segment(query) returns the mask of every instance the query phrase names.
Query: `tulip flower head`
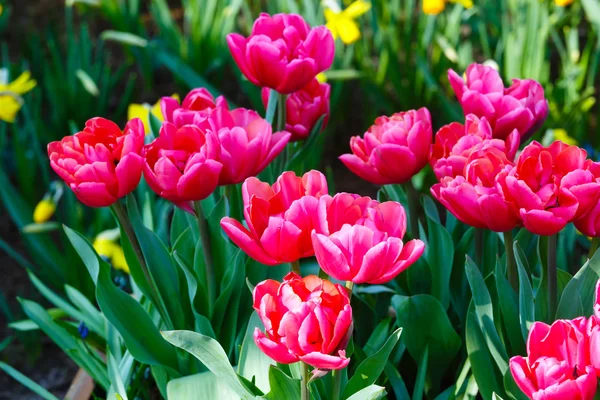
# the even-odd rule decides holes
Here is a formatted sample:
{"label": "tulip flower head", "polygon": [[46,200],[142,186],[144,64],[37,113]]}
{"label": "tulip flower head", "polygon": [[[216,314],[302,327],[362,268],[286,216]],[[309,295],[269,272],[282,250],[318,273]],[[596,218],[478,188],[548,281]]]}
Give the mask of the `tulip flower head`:
{"label": "tulip flower head", "polygon": [[51,167],[70,187],[81,202],[90,207],[103,207],[111,205],[134,190],[140,180],[143,166],[142,149],[144,142],[144,130],[142,122],[138,119],[133,120],[128,123],[123,131],[111,121],[101,118],[94,118],[87,121],[84,130],[76,134],[48,144],[48,151]]}
{"label": "tulip flower head", "polygon": [[[300,90],[289,95],[286,100],[286,125],[285,130],[291,133],[291,142],[307,139],[317,121],[324,115],[322,130],[326,127],[329,118],[330,110],[330,86],[326,83],[319,83],[318,79],[313,79],[309,84]],[[268,104],[269,92],[269,88],[262,88],[262,102],[266,108]]]}
{"label": "tulip flower head", "polygon": [[303,278],[292,272],[285,277],[282,283],[272,280],[262,281],[253,290],[253,306],[263,322],[265,329],[264,334],[257,326],[254,333],[254,339],[259,349],[275,361],[286,364],[302,361],[316,368],[326,370],[335,370],[345,368],[350,361],[345,355],[345,350],[352,331],[352,310],[350,306],[350,300],[345,288],[312,275]]}
{"label": "tulip flower head", "polygon": [[326,26],[332,33],[334,39],[340,38],[344,44],[351,44],[357,41],[361,35],[359,26],[356,20],[371,9],[371,3],[361,0],[357,0],[350,4],[346,9],[342,10],[339,7],[336,1],[327,2],[327,8],[325,8],[324,15],[327,22]]}
{"label": "tulip flower head", "polygon": [[272,133],[272,126],[254,111],[241,108],[230,111],[222,107],[217,107],[204,122],[199,125],[202,130],[213,133],[220,143],[220,153],[219,160],[223,166],[219,179],[219,185],[237,184],[243,182],[246,178],[257,175],[283,150],[290,138],[291,134],[285,131]]}
{"label": "tulip flower head", "polygon": [[480,118],[470,113],[466,118],[464,125],[455,122],[442,127],[435,135],[435,142],[431,147],[429,162],[437,178],[441,180],[445,177],[455,177],[463,174],[467,161],[471,155],[489,148],[494,148],[503,152],[509,161],[513,161],[519,146],[520,141],[518,131],[514,130],[505,140],[493,138],[491,126],[485,117]]}
{"label": "tulip flower head", "polygon": [[264,264],[272,266],[287,262],[291,262],[314,255],[310,234],[316,228],[320,233],[324,228],[318,214],[319,198],[328,193],[327,180],[321,172],[313,170],[300,177],[291,172],[284,172],[272,186],[253,177],[247,179],[242,186],[242,193],[244,205],[244,216],[247,224],[247,228],[237,220],[227,217],[221,219],[221,226],[230,239],[252,258]]}
{"label": "tulip flower head", "polygon": [[[362,207],[355,200],[353,205],[358,215],[363,207],[365,214],[353,223],[344,223],[339,231],[333,232],[329,235],[313,231],[312,240],[316,258],[323,271],[336,279],[362,283],[378,284],[390,281],[416,261],[422,254],[424,250],[424,243],[419,240],[412,240],[404,244],[402,239],[406,231],[406,217],[404,209],[399,203],[391,202],[378,203],[369,199],[369,203],[363,202]],[[345,201],[336,201],[337,196],[348,196],[344,194],[338,194],[333,200],[326,197],[321,198],[321,203],[330,204],[326,212],[328,226],[332,226],[331,219],[339,220]],[[333,225],[339,225],[339,221]]]}
{"label": "tulip flower head", "polygon": [[178,98],[170,97],[163,97],[160,102],[161,113],[166,121],[172,123],[178,127],[191,124],[199,124],[205,120],[213,109],[219,107],[227,109],[228,105],[226,100],[222,95],[215,99],[207,89],[203,88],[197,88],[189,92],[180,104]]}
{"label": "tulip flower head", "polygon": [[521,142],[525,142],[531,135],[543,125],[548,113],[548,103],[544,96],[544,90],[538,82],[528,79],[522,80],[513,78],[513,83],[510,87],[506,88],[497,70],[489,66],[478,64],[471,64],[466,71],[464,79],[452,70],[448,70],[448,77],[451,85],[463,109],[465,115],[473,114],[479,117],[485,117],[492,127],[494,138],[504,139],[516,129],[520,134]]}
{"label": "tulip flower head", "polygon": [[403,183],[408,181],[426,165],[432,138],[431,118],[429,111],[425,108],[397,113],[390,117],[384,116],[377,118],[374,123],[364,135],[364,139],[359,136],[351,137],[350,146],[353,153],[340,156],[340,160],[354,173],[363,179],[376,184],[384,184]]}
{"label": "tulip flower head", "polygon": [[276,14],[271,16],[263,12],[254,23],[250,37],[246,38],[239,34],[234,33],[227,36],[227,41],[232,55],[236,63],[246,78],[256,85],[273,89],[282,94],[290,94],[307,85],[319,73],[329,68],[333,62],[335,47],[331,32],[324,26],[311,28],[299,14]]}
{"label": "tulip flower head", "polygon": [[150,188],[160,196],[172,202],[179,207],[189,212],[193,210],[192,202],[201,200],[209,196],[215,189],[218,183],[222,165],[218,160],[220,149],[218,138],[211,132],[206,132],[193,125],[188,125],[178,128],[169,122],[165,122],[160,131],[160,136],[144,147],[144,176]]}
{"label": "tulip flower head", "polygon": [[600,185],[592,172],[596,167],[587,157],[585,150],[556,141],[547,148],[534,141],[523,149],[515,166],[506,174],[499,177],[505,196],[519,208],[521,218],[525,227],[531,232],[541,235],[553,235],[563,229],[568,222],[578,219],[590,210],[597,202],[600,195]]}

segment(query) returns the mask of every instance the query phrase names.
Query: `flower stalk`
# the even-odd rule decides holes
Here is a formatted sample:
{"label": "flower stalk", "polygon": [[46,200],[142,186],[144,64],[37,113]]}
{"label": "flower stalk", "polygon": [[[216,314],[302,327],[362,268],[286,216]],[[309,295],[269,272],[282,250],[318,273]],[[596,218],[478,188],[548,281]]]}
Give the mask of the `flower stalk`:
{"label": "flower stalk", "polygon": [[309,368],[307,363],[301,362],[302,375],[301,376],[301,400],[310,400],[309,390],[308,386],[309,378]]}
{"label": "flower stalk", "polygon": [[205,269],[207,284],[207,288],[209,303],[209,309],[212,311],[213,306],[216,299],[216,285],[214,271],[214,264],[210,242],[210,234],[200,200],[195,202],[194,201],[194,206],[198,224],[205,263]]}
{"label": "flower stalk", "polygon": [[548,237],[547,258],[547,270],[548,278],[547,276],[548,290],[548,312],[549,320],[553,321],[557,310],[557,266],[556,258],[557,242],[557,235],[552,235]]}
{"label": "flower stalk", "polygon": [[512,231],[508,231],[504,232],[505,256],[506,262],[506,266],[507,276],[510,283],[513,289],[518,293],[519,285],[518,276],[517,271],[513,245],[513,238]]}
{"label": "flower stalk", "polygon": [[419,239],[419,233],[418,210],[418,206],[419,194],[410,180],[404,186],[406,191],[408,204],[408,212],[409,216],[410,232],[413,239]]}

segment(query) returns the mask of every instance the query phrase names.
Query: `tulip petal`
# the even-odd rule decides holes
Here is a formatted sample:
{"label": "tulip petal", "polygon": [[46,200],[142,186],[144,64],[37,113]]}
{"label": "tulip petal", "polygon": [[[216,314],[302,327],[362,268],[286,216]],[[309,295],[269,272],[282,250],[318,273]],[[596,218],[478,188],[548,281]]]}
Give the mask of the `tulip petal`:
{"label": "tulip petal", "polygon": [[271,358],[277,362],[284,364],[290,364],[298,361],[298,357],[290,353],[287,348],[283,345],[275,342],[266,337],[264,333],[260,331],[260,328],[255,328],[254,335],[254,339],[257,346],[261,351]]}
{"label": "tulip petal", "polygon": [[350,267],[346,258],[338,246],[331,241],[330,238],[324,235],[313,232],[312,235],[312,242],[315,253],[315,256],[320,266],[328,275],[340,280],[350,280],[352,279]]}
{"label": "tulip petal", "polygon": [[237,221],[233,218],[225,217],[221,220],[221,227],[230,239],[248,255],[255,260],[263,264],[271,266],[278,265],[279,261],[273,259],[262,249],[257,240],[252,237],[250,232]]}
{"label": "tulip petal", "polygon": [[329,355],[317,352],[313,352],[299,357],[300,361],[320,369],[338,370],[346,367],[349,363],[350,359],[341,356],[337,357],[338,356]]}

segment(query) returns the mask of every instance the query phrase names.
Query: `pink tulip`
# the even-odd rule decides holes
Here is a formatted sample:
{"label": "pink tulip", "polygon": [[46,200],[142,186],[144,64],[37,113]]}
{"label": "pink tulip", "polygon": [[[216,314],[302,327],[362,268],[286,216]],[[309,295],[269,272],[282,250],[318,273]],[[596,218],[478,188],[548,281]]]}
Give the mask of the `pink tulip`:
{"label": "pink tulip", "polygon": [[144,128],[142,122],[138,119],[132,119],[122,132],[115,123],[103,118],[94,118],[87,121],[84,130],[72,136],[66,136],[62,140],[49,143],[47,148],[51,167],[67,184],[81,202],[90,207],[103,207],[111,205],[134,190],[141,179],[143,160],[141,154],[144,141]]}
{"label": "pink tulip", "polygon": [[273,89],[282,94],[289,94],[299,90],[315,78],[317,74],[329,68],[333,62],[335,47],[331,33],[324,25],[311,29],[300,15],[292,14],[276,14],[271,16],[263,12],[254,23],[251,34],[247,39],[236,33],[227,35],[227,41],[232,55],[236,63],[246,78],[256,85]]}
{"label": "pink tulip", "polygon": [[299,177],[292,172],[284,172],[272,187],[254,177],[248,178],[241,187],[244,205],[244,215],[248,228],[244,227],[239,221],[226,217],[221,220],[221,226],[231,240],[252,258],[264,264],[272,266],[287,262],[292,262],[314,255],[310,234],[313,228],[322,233],[324,222],[320,222],[318,210],[320,197],[328,192],[326,178],[321,172],[313,170]]}
{"label": "pink tulip", "polygon": [[513,161],[520,143],[519,135],[516,130],[506,137],[506,141],[493,138],[491,126],[485,117],[480,118],[470,113],[466,118],[465,125],[454,122],[444,126],[435,134],[435,142],[431,147],[429,162],[437,178],[441,180],[445,177],[455,177],[463,174],[467,161],[471,155],[489,148],[495,148],[505,153],[508,160]]}
{"label": "pink tulip", "polygon": [[[325,116],[321,130],[326,127],[329,118],[330,110],[330,86],[326,83],[320,83],[314,78],[310,83],[303,88],[289,95],[286,101],[286,131],[291,132],[291,142],[307,139],[317,121],[323,116]],[[262,99],[265,109],[268,105],[269,93],[269,88],[262,88]]]}
{"label": "pink tulip", "polygon": [[498,174],[506,173],[512,169],[512,163],[507,160],[504,152],[494,147],[490,147],[479,154],[472,154],[464,170],[464,175],[459,175],[453,178],[449,176],[441,179],[440,183],[434,185],[431,189],[431,194],[458,219],[468,225],[480,228],[486,228],[498,232],[508,231],[520,225],[519,211],[513,202],[506,199],[502,188],[497,181]]}
{"label": "pink tulip", "polygon": [[[358,219],[354,224],[344,223],[339,231],[333,232],[329,235],[313,231],[312,236],[312,242],[317,260],[324,272],[339,280],[351,281],[355,283],[365,283],[376,284],[388,282],[416,261],[424,251],[424,243],[419,240],[412,240],[404,244],[402,240],[406,230],[406,217],[403,207],[398,203],[394,202],[374,203],[366,209],[366,215]],[[320,202],[329,201],[325,196]],[[328,220],[331,214],[327,213]],[[340,214],[335,212],[331,215]],[[335,207],[339,210],[339,205]]]}
{"label": "pink tulip", "polygon": [[207,118],[211,111],[217,107],[228,108],[227,102],[223,96],[220,96],[215,100],[208,90],[204,88],[197,88],[188,93],[180,105],[178,100],[171,97],[163,97],[161,100],[161,110],[166,122],[172,123],[178,127],[191,124],[198,124]]}
{"label": "pink tulip", "polygon": [[588,319],[584,329],[587,336],[587,349],[589,356],[589,364],[595,369],[597,377],[600,377],[600,280],[598,280],[596,284],[595,295],[595,299],[593,307],[593,315]]}
{"label": "pink tulip", "polygon": [[241,108],[230,111],[219,106],[210,115],[207,120],[200,124],[200,128],[212,132],[218,137],[221,147],[219,160],[223,165],[218,185],[224,185],[241,183],[247,178],[259,174],[283,149],[288,142],[291,134],[287,132],[277,132],[273,134],[271,125],[254,111]]}
{"label": "pink tulip", "polygon": [[570,146],[558,141],[546,148],[534,141],[530,145],[526,146],[520,155],[516,166],[504,176],[499,176],[499,180],[508,199],[516,204],[520,211],[520,215],[524,225],[531,232],[541,235],[553,235],[562,230],[567,223],[584,215],[597,201],[600,195],[600,186],[591,170],[592,164],[590,160],[586,159],[586,152],[576,146]]}
{"label": "pink tulip", "polygon": [[202,200],[210,195],[216,188],[223,165],[218,160],[220,147],[218,140],[213,133],[203,131],[194,125],[189,125],[179,128],[165,121],[160,131],[160,136],[144,148],[145,163],[144,168],[144,176],[152,190],[162,197],[174,203],[186,211],[191,212],[193,208],[190,202]]}
{"label": "pink tulip", "polygon": [[317,368],[329,370],[346,368],[350,360],[345,356],[345,349],[352,332],[352,310],[350,306],[350,300],[345,288],[312,275],[303,278],[292,272],[287,275],[282,283],[272,280],[263,281],[256,286],[253,292],[253,306],[264,324],[265,334],[255,327],[254,339],[260,350],[277,362],[287,364],[302,361]]}
{"label": "pink tulip", "polygon": [[519,133],[522,142],[526,141],[533,133],[543,125],[548,113],[548,103],[544,96],[544,90],[538,82],[528,79],[524,80],[514,79],[511,87],[505,88],[499,73],[493,68],[480,64],[472,64],[467,68],[465,80],[453,70],[448,70],[448,77],[451,85],[463,109],[465,115],[474,114],[480,118],[485,117],[492,126],[495,138],[504,139],[516,129]]}
{"label": "pink tulip", "polygon": [[351,171],[363,179],[376,184],[384,184],[403,183],[409,180],[426,165],[432,138],[431,118],[429,112],[425,107],[420,109],[397,113],[389,117],[384,116],[377,118],[374,123],[364,135],[364,139],[358,136],[352,137],[350,145],[353,154],[344,154],[339,158]]}

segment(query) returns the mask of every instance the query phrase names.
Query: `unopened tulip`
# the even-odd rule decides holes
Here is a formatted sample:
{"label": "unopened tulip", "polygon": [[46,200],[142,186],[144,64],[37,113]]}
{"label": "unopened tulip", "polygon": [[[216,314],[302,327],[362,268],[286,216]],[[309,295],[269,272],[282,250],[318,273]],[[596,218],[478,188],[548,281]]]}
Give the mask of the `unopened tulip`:
{"label": "unopened tulip", "polygon": [[191,212],[193,208],[191,202],[202,200],[210,195],[216,189],[222,165],[218,160],[220,148],[218,140],[212,132],[205,132],[192,124],[179,128],[165,121],[160,131],[160,136],[144,148],[145,163],[144,168],[144,176],[152,190],[162,197],[174,203],[185,210]]}
{"label": "unopened tulip", "polygon": [[[424,243],[419,240],[412,240],[404,244],[402,239],[406,231],[406,217],[404,209],[398,202],[385,202],[372,205],[366,210],[366,216],[357,220],[354,224],[344,223],[340,230],[328,235],[316,231],[312,233],[312,241],[317,261],[325,273],[339,280],[351,281],[355,283],[363,283],[378,284],[390,281],[416,261],[424,251]],[[326,201],[325,197],[320,201]]]}
{"label": "unopened tulip", "polygon": [[363,179],[376,184],[390,184],[407,182],[427,164],[429,150],[432,140],[431,118],[429,111],[425,108],[397,113],[390,117],[384,116],[377,118],[374,123],[364,135],[364,139],[359,136],[351,137],[350,146],[353,153],[340,156],[340,160],[354,173]]}
{"label": "unopened tulip", "polygon": [[189,92],[180,104],[176,98],[170,97],[162,97],[160,104],[165,121],[172,123],[178,127],[191,124],[198,124],[207,118],[211,111],[217,107],[228,108],[227,102],[223,96],[220,96],[215,100],[211,93],[205,88],[197,88]]}
{"label": "unopened tulip", "polygon": [[242,193],[244,205],[244,214],[248,229],[238,221],[228,217],[221,219],[221,226],[230,239],[252,258],[264,264],[272,266],[287,262],[291,262],[314,255],[310,234],[316,228],[320,233],[324,229],[318,213],[319,198],[328,192],[326,178],[321,172],[313,170],[299,177],[292,172],[284,172],[272,186],[253,177],[247,179],[242,186]]}
{"label": "unopened tulip", "polygon": [[493,129],[493,137],[504,139],[516,129],[519,133],[523,143],[544,123],[548,113],[548,103],[544,96],[544,90],[538,82],[528,79],[523,80],[513,79],[513,84],[506,89],[497,69],[480,64],[472,64],[466,69],[465,80],[453,70],[448,70],[448,77],[451,85],[463,109],[465,115],[474,114],[479,117],[486,117]]}
{"label": "unopened tulip", "polygon": [[558,233],[568,222],[580,218],[594,206],[600,195],[600,186],[591,170],[592,162],[586,158],[585,150],[556,141],[546,148],[539,143],[534,141],[523,150],[515,167],[504,176],[500,176],[499,180],[508,199],[513,202],[520,209],[520,216],[525,227],[533,233],[541,235],[552,235]]}
{"label": "unopened tulip", "polygon": [[311,29],[302,17],[296,14],[276,14],[271,16],[263,12],[254,23],[250,36],[246,38],[239,34],[234,33],[227,35],[227,41],[232,55],[236,63],[247,79],[256,85],[273,89],[282,94],[289,94],[301,89],[312,81],[317,74],[329,68],[333,62],[335,47],[333,38],[330,31],[324,26],[319,26]]}
{"label": "unopened tulip", "polygon": [[497,181],[498,174],[506,173],[512,169],[512,163],[508,161],[503,151],[492,147],[471,156],[464,169],[464,175],[459,175],[453,178],[449,176],[441,179],[440,183],[433,185],[431,189],[432,195],[450,211],[454,216],[465,224],[479,228],[486,228],[498,232],[507,232],[520,224],[519,211],[514,202],[507,200],[502,188]]}
{"label": "unopened tulip", "polygon": [[284,364],[302,361],[319,369],[334,370],[345,368],[350,361],[345,355],[345,350],[352,331],[352,310],[350,306],[350,300],[345,288],[313,275],[302,278],[293,272],[284,277],[283,283],[272,280],[262,281],[253,290],[253,306],[263,322],[265,329],[264,334],[257,326],[254,333],[254,339],[259,349],[275,361]]}
{"label": "unopened tulip", "polygon": [[492,147],[505,153],[508,160],[513,161],[520,143],[518,131],[514,131],[504,139],[493,139],[492,128],[485,117],[479,118],[472,114],[466,116],[464,125],[456,122],[444,126],[435,134],[435,141],[431,148],[429,159],[430,164],[437,178],[441,180],[445,177],[454,177],[463,174],[467,161],[472,154]]}
{"label": "unopened tulip", "polygon": [[282,151],[289,140],[291,134],[285,131],[272,133],[272,126],[254,111],[241,108],[230,111],[224,108],[217,107],[199,127],[204,130],[213,132],[219,139],[220,147],[220,156],[219,160],[223,165],[219,181],[219,185],[237,184],[243,182],[246,178],[257,175]]}
{"label": "unopened tulip", "polygon": [[101,118],[94,118],[87,121],[84,130],[72,136],[68,136],[59,141],[48,144],[48,151],[51,167],[69,186],[81,202],[91,207],[102,207],[109,206],[135,189],[141,178],[143,162],[141,154],[144,141],[144,130],[142,122],[137,118],[128,123],[122,132],[114,122]]}
{"label": "unopened tulip", "polygon": [[[310,83],[301,89],[289,95],[286,101],[286,123],[285,130],[292,135],[290,141],[299,141],[307,138],[318,120],[323,116],[325,116],[321,130],[326,127],[329,118],[330,108],[330,86],[326,83],[320,83],[317,79],[313,79]],[[265,109],[268,105],[269,93],[269,88],[262,88],[262,98]]]}

